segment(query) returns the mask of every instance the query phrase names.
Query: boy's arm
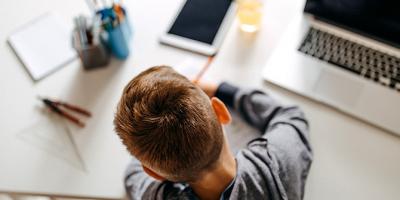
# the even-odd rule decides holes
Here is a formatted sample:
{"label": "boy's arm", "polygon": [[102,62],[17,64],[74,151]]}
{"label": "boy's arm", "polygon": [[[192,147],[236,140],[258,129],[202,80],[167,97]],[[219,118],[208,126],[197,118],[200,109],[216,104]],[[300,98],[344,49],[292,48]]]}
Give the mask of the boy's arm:
{"label": "boy's arm", "polygon": [[273,165],[277,168],[279,177],[289,199],[300,199],[303,197],[305,181],[312,161],[312,151],[309,140],[308,129],[308,124],[302,111],[297,107],[290,107],[282,105],[263,92],[255,90],[245,91],[227,83],[221,83],[218,87],[214,95],[224,102],[224,103],[238,111],[245,121],[260,131],[261,137],[254,140],[249,143],[248,147],[251,151],[268,159],[272,160]]}

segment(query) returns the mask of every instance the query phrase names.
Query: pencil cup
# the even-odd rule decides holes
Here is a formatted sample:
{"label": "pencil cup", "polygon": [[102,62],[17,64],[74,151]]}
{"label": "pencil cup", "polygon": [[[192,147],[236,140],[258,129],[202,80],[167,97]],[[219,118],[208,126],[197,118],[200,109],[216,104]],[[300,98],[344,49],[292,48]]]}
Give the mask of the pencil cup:
{"label": "pencil cup", "polygon": [[107,40],[108,46],[113,54],[119,59],[125,60],[123,59],[125,59],[129,56],[130,50],[129,46],[131,37],[132,37],[132,29],[129,23],[129,20],[125,19],[121,23],[109,30],[107,30],[108,36]]}
{"label": "pencil cup", "polygon": [[83,45],[85,46],[79,45],[79,44],[77,36],[79,34],[73,34],[73,46],[76,51],[77,51],[84,68],[85,69],[92,69],[101,67],[105,66],[109,63],[110,57],[109,53],[107,49],[104,45],[103,42],[98,42],[97,44]]}

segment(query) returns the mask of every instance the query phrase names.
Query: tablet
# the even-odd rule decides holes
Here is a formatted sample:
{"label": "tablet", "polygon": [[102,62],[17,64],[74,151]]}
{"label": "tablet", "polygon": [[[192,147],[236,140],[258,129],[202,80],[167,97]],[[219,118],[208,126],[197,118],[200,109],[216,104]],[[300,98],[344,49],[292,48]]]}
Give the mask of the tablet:
{"label": "tablet", "polygon": [[160,39],[161,43],[185,49],[206,55],[214,55],[218,50],[235,16],[236,9],[237,7],[235,2],[231,0],[186,0],[182,5],[179,12]]}

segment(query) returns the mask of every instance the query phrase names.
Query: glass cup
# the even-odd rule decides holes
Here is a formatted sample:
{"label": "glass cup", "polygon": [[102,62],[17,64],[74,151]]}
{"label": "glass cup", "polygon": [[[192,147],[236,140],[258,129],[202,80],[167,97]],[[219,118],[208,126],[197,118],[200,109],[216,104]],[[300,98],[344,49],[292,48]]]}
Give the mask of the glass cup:
{"label": "glass cup", "polygon": [[240,25],[240,29],[245,32],[253,32],[258,31],[261,25],[263,3],[262,0],[237,0],[238,4],[238,11],[237,15],[239,20]]}

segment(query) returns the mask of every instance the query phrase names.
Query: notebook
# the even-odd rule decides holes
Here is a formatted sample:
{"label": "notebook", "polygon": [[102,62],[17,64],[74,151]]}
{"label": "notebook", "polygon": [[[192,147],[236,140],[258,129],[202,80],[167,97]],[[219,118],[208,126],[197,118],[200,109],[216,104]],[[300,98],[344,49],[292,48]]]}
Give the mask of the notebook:
{"label": "notebook", "polygon": [[71,42],[71,34],[72,30],[69,30],[67,24],[62,22],[60,18],[54,14],[50,13],[47,13],[35,19],[17,30],[8,37],[8,42],[33,79],[36,81],[41,79],[50,74],[71,61],[76,57],[76,53],[72,47]]}
{"label": "notebook", "polygon": [[[204,67],[204,63],[199,63],[194,60],[195,59],[189,58],[187,58],[180,63],[172,67],[176,70],[176,71],[190,80],[194,80],[199,73],[202,69]],[[201,81],[206,81],[211,82],[210,78],[207,76],[207,72],[205,72],[205,74],[201,77]]]}

